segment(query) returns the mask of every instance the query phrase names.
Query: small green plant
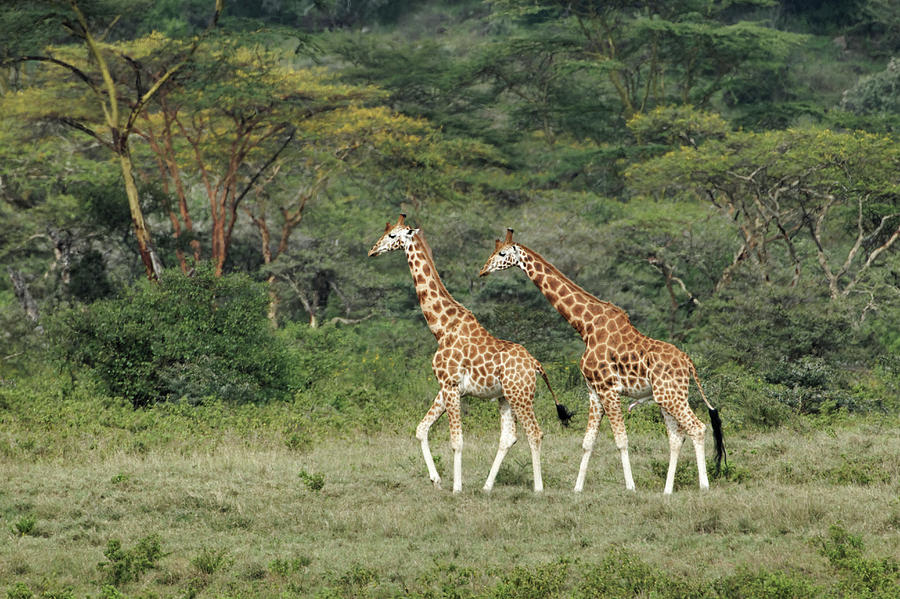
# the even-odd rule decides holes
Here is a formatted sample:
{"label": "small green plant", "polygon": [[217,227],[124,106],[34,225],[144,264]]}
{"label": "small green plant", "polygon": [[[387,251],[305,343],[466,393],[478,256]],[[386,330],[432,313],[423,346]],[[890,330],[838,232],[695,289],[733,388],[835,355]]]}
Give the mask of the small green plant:
{"label": "small green plant", "polygon": [[308,449],[312,446],[312,441],[309,435],[297,430],[286,433],[285,444],[289,450],[296,451],[304,451]]}
{"label": "small green plant", "polygon": [[110,482],[115,485],[119,485],[127,482],[130,480],[131,476],[127,474],[123,473],[118,473],[110,479]]}
{"label": "small green plant", "polygon": [[309,566],[312,562],[311,558],[304,556],[300,556],[292,559],[280,558],[273,560],[269,566],[269,571],[279,576],[286,577],[293,573],[297,572]]}
{"label": "small green plant", "polygon": [[493,589],[489,596],[498,598],[535,599],[556,596],[563,590],[568,572],[568,563],[563,560],[558,562],[530,567],[516,567]]}
{"label": "small green plant", "polygon": [[32,534],[35,532],[36,523],[36,519],[31,513],[20,517],[15,521],[12,527],[12,531],[19,536],[24,536]]}
{"label": "small green plant", "polygon": [[715,586],[719,597],[759,597],[783,599],[797,599],[810,598],[822,596],[822,591],[805,579],[780,571],[772,571],[762,570],[753,572],[742,566],[736,574],[716,581]]}
{"label": "small green plant", "polygon": [[18,582],[7,590],[7,599],[31,599],[35,596],[28,586],[21,582]]}
{"label": "small green plant", "polygon": [[217,549],[207,547],[203,547],[200,551],[191,561],[192,566],[200,573],[208,576],[213,574],[228,567],[230,560],[227,550],[223,548]]}
{"label": "small green plant", "polygon": [[310,491],[317,492],[321,490],[324,486],[325,482],[324,474],[320,473],[309,473],[303,469],[299,474],[299,476],[303,482]]}
{"label": "small green plant", "polygon": [[828,538],[818,539],[820,553],[826,557],[834,569],[843,577],[838,586],[842,596],[863,596],[881,598],[895,597],[897,588],[900,588],[900,563],[891,558],[871,559],[864,557],[863,553],[865,548],[861,536],[851,534],[840,526],[834,525],[830,527]]}
{"label": "small green plant", "polygon": [[356,564],[343,574],[337,578],[337,583],[339,588],[346,591],[345,596],[352,593],[358,597],[364,589],[376,586],[379,580],[378,572],[373,569]]}
{"label": "small green plant", "polygon": [[159,535],[150,535],[139,540],[137,544],[130,549],[123,549],[121,542],[117,539],[109,539],[104,555],[108,561],[99,563],[98,567],[104,574],[105,582],[113,586],[136,581],[147,571],[156,567],[158,560],[163,556]]}

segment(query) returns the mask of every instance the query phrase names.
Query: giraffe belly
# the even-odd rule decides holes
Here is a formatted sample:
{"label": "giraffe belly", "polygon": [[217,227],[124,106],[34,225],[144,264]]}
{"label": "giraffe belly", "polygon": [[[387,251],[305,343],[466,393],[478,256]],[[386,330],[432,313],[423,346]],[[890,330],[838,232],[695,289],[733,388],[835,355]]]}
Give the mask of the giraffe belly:
{"label": "giraffe belly", "polygon": [[458,383],[460,395],[468,395],[486,399],[498,398],[503,395],[502,386],[498,378],[490,377],[486,379],[472,377],[471,373],[466,370],[461,370],[459,374],[459,383]]}
{"label": "giraffe belly", "polygon": [[652,389],[648,381],[623,380],[621,382],[622,388],[620,392],[623,395],[632,399],[639,400],[649,400],[652,396]]}

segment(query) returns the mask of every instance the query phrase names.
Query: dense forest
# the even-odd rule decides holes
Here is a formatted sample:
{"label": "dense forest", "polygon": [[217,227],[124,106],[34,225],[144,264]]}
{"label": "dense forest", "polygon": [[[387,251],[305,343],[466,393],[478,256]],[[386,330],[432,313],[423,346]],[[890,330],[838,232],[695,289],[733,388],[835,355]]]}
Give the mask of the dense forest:
{"label": "dense forest", "polygon": [[[900,578],[900,440],[900,2],[888,0],[0,0],[0,592],[9,597],[673,597],[894,597]],[[673,495],[662,497],[669,447],[660,411],[643,404],[625,412],[637,490],[627,492],[609,426],[603,424],[583,493],[572,493],[589,406],[579,365],[584,343],[522,272],[478,273],[507,229],[584,289],[625,310],[637,330],[685,350],[723,424],[728,461],[701,493],[692,451],[683,450]],[[541,380],[533,404],[542,429],[545,491],[534,495],[526,442],[512,449],[490,494],[477,491],[497,446],[497,402],[462,399],[466,447],[462,493],[432,488],[413,432],[439,389],[431,368],[435,345],[401,251],[369,259],[367,252],[401,213],[426,236],[444,286],[495,336],[522,344],[541,361],[555,393],[575,412],[572,428],[563,429]],[[432,427],[435,468],[450,481],[447,426]],[[690,401],[705,424],[711,419],[692,384]]]}
{"label": "dense forest", "polygon": [[676,2],[447,1],[267,2],[84,0],[77,2],[5,2],[1,13],[0,160],[2,375],[5,384],[51,366],[136,404],[214,396],[246,401],[283,397],[332,378],[347,354],[376,352],[426,367],[431,341],[401,260],[366,260],[365,249],[401,211],[427,233],[447,288],[497,335],[522,343],[567,372],[578,358],[578,340],[522,276],[476,277],[477,270],[507,226],[590,292],[625,309],[642,332],[684,346],[728,402],[751,396],[795,413],[897,408],[900,344],[900,152],[895,137],[900,120],[900,11],[894,3],[877,0],[802,2],[685,0]]}

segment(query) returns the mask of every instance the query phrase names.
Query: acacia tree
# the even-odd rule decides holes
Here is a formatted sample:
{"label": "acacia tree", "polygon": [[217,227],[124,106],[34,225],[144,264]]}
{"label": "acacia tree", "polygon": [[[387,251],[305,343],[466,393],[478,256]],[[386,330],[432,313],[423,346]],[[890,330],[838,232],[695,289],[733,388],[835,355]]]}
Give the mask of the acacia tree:
{"label": "acacia tree", "polygon": [[[299,169],[292,168],[291,161],[300,161],[300,169],[305,167],[304,149],[308,142],[301,134],[306,124],[325,114],[357,102],[362,103],[378,98],[380,94],[375,88],[343,85],[333,82],[323,69],[296,68],[286,63],[286,55],[256,44],[221,41],[197,53],[190,69],[186,69],[159,93],[152,111],[147,113],[138,131],[148,142],[167,188],[175,192],[180,209],[168,211],[175,234],[192,231],[187,182],[199,181],[209,207],[210,231],[210,252],[217,276],[222,274],[240,212],[255,197],[264,197],[264,190],[275,178]],[[299,224],[308,194],[301,191],[294,209],[284,205],[285,227],[281,237],[285,244],[292,228]],[[264,210],[249,213],[264,237],[270,236]],[[199,243],[191,238],[195,258],[200,256]],[[306,184],[314,191],[321,183]],[[178,253],[184,269],[184,254]]]}
{"label": "acacia tree", "polygon": [[[627,119],[653,106],[678,102],[704,107],[730,78],[739,76],[748,64],[782,60],[793,45],[803,37],[782,32],[751,22],[726,23],[721,16],[732,4],[703,0],[660,1],[656,0],[589,0],[577,2],[566,0],[491,0],[500,16],[525,17],[541,27],[562,28],[582,39],[574,58],[591,62],[607,80],[619,101],[622,116]],[[769,6],[768,0],[746,0],[745,6]]]}
{"label": "acacia tree", "polygon": [[631,169],[629,175],[635,191],[660,195],[681,192],[710,203],[725,215],[738,235],[739,245],[730,264],[722,272],[717,288],[727,285],[734,270],[747,260],[758,266],[766,282],[784,267],[779,255],[785,256],[790,274],[788,285],[796,285],[804,268],[818,268],[832,299],[844,298],[871,278],[871,271],[894,253],[900,234],[900,183],[896,176],[900,162],[900,148],[892,137],[859,132],[835,132],[821,127],[761,133],[737,132],[695,147],[684,147]]}
{"label": "acacia tree", "polygon": [[[40,82],[44,84],[40,89],[33,87],[18,95],[13,102],[20,116],[38,120],[53,120],[88,135],[113,153],[119,163],[138,247],[148,278],[156,279],[163,268],[152,242],[152,238],[141,208],[131,151],[130,139],[137,121],[155,95],[190,59],[199,46],[202,38],[198,36],[163,70],[147,74],[142,65],[114,44],[109,44],[92,32],[88,17],[81,9],[77,0],[68,0],[69,12],[61,16],[54,10],[51,17],[58,18],[63,29],[81,43],[86,55],[71,46],[50,47],[45,54],[31,54],[7,57],[0,66],[9,67],[25,63],[38,63],[54,68]],[[207,30],[216,26],[225,0],[215,0],[214,11]],[[48,104],[48,92],[54,96]]]}

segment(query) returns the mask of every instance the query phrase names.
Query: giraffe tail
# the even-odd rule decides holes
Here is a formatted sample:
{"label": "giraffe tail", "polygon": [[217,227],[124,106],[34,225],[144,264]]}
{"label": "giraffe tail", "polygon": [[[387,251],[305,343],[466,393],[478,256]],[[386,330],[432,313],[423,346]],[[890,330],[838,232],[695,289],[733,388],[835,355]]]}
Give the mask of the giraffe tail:
{"label": "giraffe tail", "polygon": [[542,365],[535,359],[536,371],[540,373],[548,388],[553,398],[556,408],[558,418],[563,426],[568,426],[574,415],[566,406],[558,401],[557,397],[550,384],[549,379]]}
{"label": "giraffe tail", "polygon": [[691,364],[692,375],[703,400],[708,407],[715,445],[716,453],[716,466],[715,470],[716,474],[720,474],[723,459],[727,468],[727,454],[725,449],[722,428],[722,422],[718,410],[712,406],[706,397],[699,380],[694,365]]}

